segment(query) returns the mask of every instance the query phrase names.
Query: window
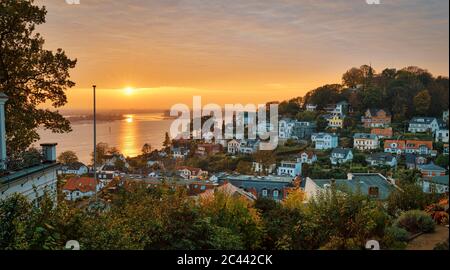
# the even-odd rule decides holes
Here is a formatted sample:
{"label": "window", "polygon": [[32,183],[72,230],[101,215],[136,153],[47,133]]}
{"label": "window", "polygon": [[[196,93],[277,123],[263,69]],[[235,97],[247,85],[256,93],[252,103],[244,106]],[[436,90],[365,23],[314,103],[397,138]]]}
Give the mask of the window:
{"label": "window", "polygon": [[262,192],[262,196],[264,197],[268,196],[266,195],[268,194],[267,189],[263,189]]}
{"label": "window", "polygon": [[273,192],[273,196],[274,198],[278,198],[279,194],[279,191],[278,190],[274,190]]}

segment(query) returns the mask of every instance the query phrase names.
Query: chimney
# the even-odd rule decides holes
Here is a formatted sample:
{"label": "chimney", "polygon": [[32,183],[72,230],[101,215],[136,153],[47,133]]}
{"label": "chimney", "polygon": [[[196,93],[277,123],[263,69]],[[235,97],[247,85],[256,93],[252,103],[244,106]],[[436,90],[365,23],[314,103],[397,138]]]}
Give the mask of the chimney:
{"label": "chimney", "polygon": [[0,137],[1,135],[0,142],[0,170],[5,170],[6,168],[6,140],[5,119],[5,111],[4,106],[8,98],[3,92],[0,92]]}
{"label": "chimney", "polygon": [[56,162],[56,147],[57,143],[44,143],[46,144],[41,144],[42,148],[43,156],[43,162],[46,163],[52,163]]}
{"label": "chimney", "polygon": [[347,176],[347,180],[353,180],[353,174],[352,173],[348,173]]}

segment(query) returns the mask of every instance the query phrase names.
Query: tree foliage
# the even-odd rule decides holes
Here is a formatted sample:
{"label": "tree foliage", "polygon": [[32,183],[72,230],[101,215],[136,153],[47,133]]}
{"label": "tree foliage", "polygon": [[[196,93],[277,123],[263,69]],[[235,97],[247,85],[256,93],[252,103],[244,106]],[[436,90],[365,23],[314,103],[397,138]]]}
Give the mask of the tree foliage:
{"label": "tree foliage", "polygon": [[59,49],[55,52],[44,49],[45,39],[35,31],[36,26],[45,23],[46,8],[33,5],[34,0],[5,0],[0,2],[0,91],[5,93],[9,98],[5,108],[6,112],[7,148],[9,155],[13,156],[28,148],[31,144],[39,139],[37,128],[41,126],[54,132],[62,133],[71,131],[70,122],[64,118],[59,112],[49,109],[44,109],[38,106],[46,103],[50,104],[56,108],[66,105],[67,100],[65,91],[76,84],[69,79],[69,70],[75,67],[77,61],[69,59],[63,50]]}

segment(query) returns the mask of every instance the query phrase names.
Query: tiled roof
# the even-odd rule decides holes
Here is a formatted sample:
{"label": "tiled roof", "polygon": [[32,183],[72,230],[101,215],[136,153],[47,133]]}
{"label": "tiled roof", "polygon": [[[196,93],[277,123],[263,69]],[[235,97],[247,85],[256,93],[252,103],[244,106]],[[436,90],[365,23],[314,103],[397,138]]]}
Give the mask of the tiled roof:
{"label": "tiled roof", "polygon": [[69,178],[63,188],[63,190],[74,191],[78,190],[79,191],[85,193],[90,191],[95,192],[96,188],[96,186],[94,178],[87,177],[83,177],[79,178]]}
{"label": "tiled roof", "polygon": [[345,156],[347,156],[351,151],[351,149],[347,148],[335,148],[332,150],[332,154],[341,154]]}

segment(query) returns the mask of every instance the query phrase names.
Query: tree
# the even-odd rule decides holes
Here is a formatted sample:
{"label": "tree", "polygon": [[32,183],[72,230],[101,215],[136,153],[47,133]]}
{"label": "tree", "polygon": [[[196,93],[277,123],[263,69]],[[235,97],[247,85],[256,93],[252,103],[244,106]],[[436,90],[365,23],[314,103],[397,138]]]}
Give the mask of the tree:
{"label": "tree", "polygon": [[444,155],[439,155],[436,159],[435,163],[437,163],[435,164],[444,168],[447,168],[449,165],[449,160],[448,156]]}
{"label": "tree", "polygon": [[146,143],[145,143],[142,148],[142,152],[144,156],[148,156],[152,151],[152,148],[150,144]]}
{"label": "tree", "polygon": [[428,112],[431,102],[431,97],[428,91],[429,90],[421,90],[414,98],[414,100],[413,100],[416,113],[420,115],[424,115]]}
{"label": "tree", "polygon": [[172,143],[169,135],[167,131],[165,134],[165,138],[163,144],[164,147],[166,148],[170,147]]}
{"label": "tree", "polygon": [[33,5],[34,0],[2,0],[0,4],[0,91],[5,93],[9,98],[6,104],[6,130],[8,153],[12,156],[23,151],[40,138],[36,130],[41,126],[54,132],[62,133],[71,131],[70,122],[57,111],[38,107],[44,103],[50,104],[55,108],[65,105],[67,101],[65,91],[76,84],[69,80],[69,70],[75,67],[76,61],[68,58],[63,50],[59,49],[55,52],[43,49],[45,41],[41,35],[35,32],[36,26],[45,23],[46,8]]}
{"label": "tree", "polygon": [[252,172],[252,166],[251,162],[246,161],[242,160],[237,164],[237,166],[236,171],[241,174],[251,174]]}
{"label": "tree", "polygon": [[78,162],[78,158],[75,152],[73,151],[68,150],[61,153],[60,154],[58,157],[58,162],[62,163],[63,164],[67,164],[71,163]]}
{"label": "tree", "polygon": [[[96,148],[97,156],[96,155],[97,160],[97,164],[101,164],[105,161],[105,157],[109,152],[109,145],[106,143],[101,142],[99,143],[98,143]],[[92,151],[91,156],[92,163],[94,160],[94,155]]]}
{"label": "tree", "polygon": [[305,199],[306,199],[306,193],[301,190],[301,189],[298,188],[291,191],[283,202],[283,205],[289,209],[298,210],[303,208]]}
{"label": "tree", "polygon": [[342,77],[342,81],[344,85],[350,88],[355,88],[359,85],[363,83],[363,72],[359,69],[354,67],[344,73]]}

